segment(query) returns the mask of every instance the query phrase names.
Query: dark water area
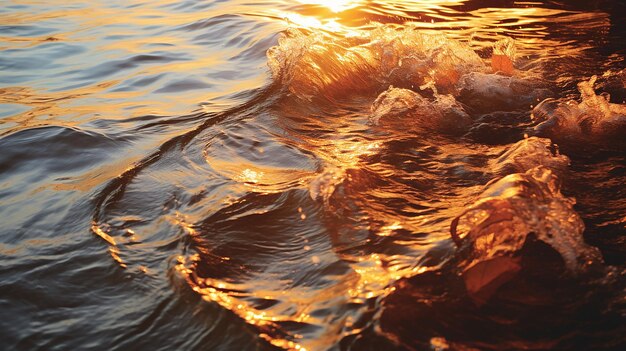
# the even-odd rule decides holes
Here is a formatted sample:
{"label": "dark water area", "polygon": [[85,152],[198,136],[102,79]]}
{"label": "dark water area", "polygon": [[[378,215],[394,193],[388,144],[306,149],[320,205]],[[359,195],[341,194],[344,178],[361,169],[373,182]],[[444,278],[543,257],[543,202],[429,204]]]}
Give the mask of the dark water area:
{"label": "dark water area", "polygon": [[[622,350],[626,348],[626,6],[623,1],[334,1],[312,0],[284,1],[66,1],[62,3],[11,0],[0,3],[0,350]],[[483,263],[507,277],[492,290],[482,285],[472,291],[472,273]]]}

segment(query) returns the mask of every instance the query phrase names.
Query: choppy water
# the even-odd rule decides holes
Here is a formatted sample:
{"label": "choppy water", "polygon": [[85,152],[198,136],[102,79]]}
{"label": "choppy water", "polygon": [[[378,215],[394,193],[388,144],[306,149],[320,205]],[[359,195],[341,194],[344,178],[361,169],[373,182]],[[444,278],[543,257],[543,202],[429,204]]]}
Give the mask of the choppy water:
{"label": "choppy water", "polygon": [[[626,61],[626,7],[622,1],[525,2],[503,1],[139,1],[131,0],[46,2],[9,0],[0,5],[0,348],[8,350],[264,350],[268,349],[321,350],[501,350],[505,349],[616,350],[625,346],[626,188]],[[527,245],[524,237],[500,243],[497,252],[521,249],[523,270],[480,305],[466,292],[459,268],[494,252],[491,247],[456,249],[449,230],[457,217],[469,237],[486,229],[508,234],[507,222],[486,222],[480,211],[511,195],[510,182],[523,184],[521,196],[509,203],[523,221],[512,228],[543,241]]]}

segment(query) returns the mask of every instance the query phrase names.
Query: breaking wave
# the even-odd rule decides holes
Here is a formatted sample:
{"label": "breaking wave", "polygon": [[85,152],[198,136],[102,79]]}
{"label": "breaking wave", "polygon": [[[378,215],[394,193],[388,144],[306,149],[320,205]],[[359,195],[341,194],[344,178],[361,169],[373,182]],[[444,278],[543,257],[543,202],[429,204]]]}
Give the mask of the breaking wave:
{"label": "breaking wave", "polygon": [[[460,218],[462,225],[470,226],[468,238],[509,233],[485,246],[477,243],[472,258],[518,255],[531,232],[556,250],[572,270],[591,257],[600,262],[597,251],[584,243],[582,219],[573,211],[573,201],[560,194],[558,186],[568,171],[569,158],[559,153],[549,139],[522,137],[533,129],[548,137],[557,136],[543,126],[554,118],[568,118],[571,109],[602,111],[602,118],[614,119],[624,106],[608,104],[583,82],[583,102],[575,107],[548,99],[536,106],[533,116],[543,122],[538,126],[530,118],[530,106],[553,94],[548,83],[517,67],[513,40],[497,42],[492,57],[482,59],[469,45],[440,35],[428,34],[409,26],[381,25],[369,30],[360,30],[341,35],[301,29],[288,30],[267,53],[272,82],[247,104],[225,112],[208,115],[200,127],[171,141],[109,184],[98,198],[93,231],[109,243],[112,256],[125,267],[151,269],[166,266],[206,301],[219,305],[251,325],[269,343],[287,349],[329,349],[378,331],[382,306],[408,280],[429,272],[440,272],[460,260],[448,233],[449,226]],[[501,210],[508,221],[494,221]],[[381,337],[393,345],[392,334]],[[472,206],[467,199],[482,199]]]}

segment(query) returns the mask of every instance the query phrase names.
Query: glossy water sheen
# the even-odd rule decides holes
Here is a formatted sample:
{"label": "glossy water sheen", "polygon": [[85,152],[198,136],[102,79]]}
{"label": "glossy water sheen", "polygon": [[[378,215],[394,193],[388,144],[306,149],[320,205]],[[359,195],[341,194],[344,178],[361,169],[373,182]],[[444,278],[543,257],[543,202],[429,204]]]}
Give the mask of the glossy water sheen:
{"label": "glossy water sheen", "polygon": [[[0,5],[0,350],[226,350],[307,349],[384,350],[619,349],[624,346],[624,272],[626,252],[626,160],[622,133],[610,140],[588,140],[556,131],[549,135],[572,161],[562,172],[563,194],[578,201],[574,208],[584,221],[586,248],[549,237],[551,232],[583,230],[578,221],[560,222],[563,209],[545,213],[553,227],[544,239],[566,257],[586,257],[596,246],[602,254],[600,274],[566,275],[557,266],[559,255],[546,247],[530,248],[528,270],[480,307],[468,299],[456,270],[455,248],[448,232],[451,221],[478,199],[488,181],[504,175],[498,157],[535,128],[529,112],[544,97],[580,101],[576,85],[597,74],[596,92],[610,93],[613,104],[625,102],[626,9],[622,1],[337,1],[72,0],[66,1],[4,0]],[[506,88],[489,66],[494,43],[507,37],[514,38],[515,78],[521,80],[520,90]],[[400,89],[376,99],[391,86],[426,92],[426,101]],[[421,106],[413,119],[402,119],[408,106]],[[470,77],[461,93],[454,86],[461,77]],[[469,115],[452,115],[460,102]]]}

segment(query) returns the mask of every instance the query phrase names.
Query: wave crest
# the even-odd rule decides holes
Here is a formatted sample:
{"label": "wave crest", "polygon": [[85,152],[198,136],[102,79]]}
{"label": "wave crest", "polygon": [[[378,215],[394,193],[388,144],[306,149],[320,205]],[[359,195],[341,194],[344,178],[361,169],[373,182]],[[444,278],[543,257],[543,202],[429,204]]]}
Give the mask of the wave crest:
{"label": "wave crest", "polygon": [[287,86],[290,92],[303,99],[309,100],[318,95],[333,99],[347,91],[354,92],[366,92],[374,90],[386,89],[390,84],[402,87],[414,87],[433,82],[438,90],[444,92],[452,91],[461,77],[469,72],[484,72],[488,70],[482,59],[466,44],[450,39],[443,35],[420,32],[412,27],[400,27],[388,25],[381,25],[370,31],[354,32],[349,35],[340,36],[320,31],[313,33],[292,29],[285,32],[278,45],[268,49],[268,62],[273,78]]}

